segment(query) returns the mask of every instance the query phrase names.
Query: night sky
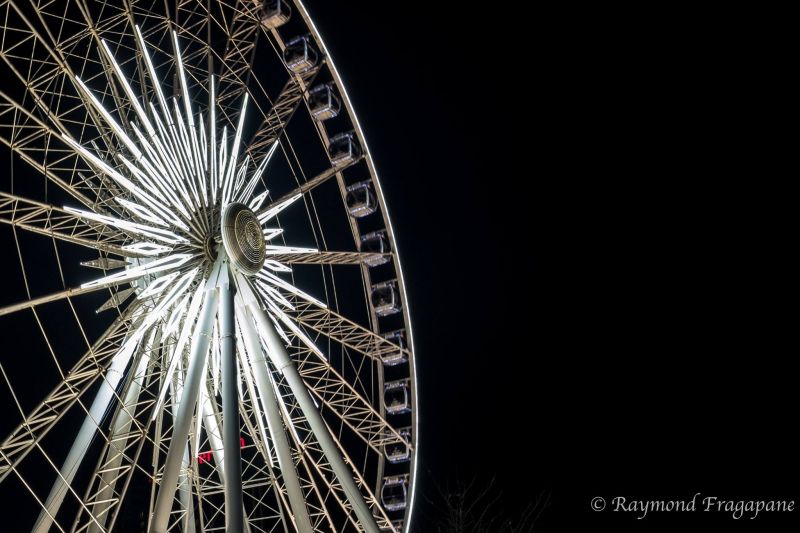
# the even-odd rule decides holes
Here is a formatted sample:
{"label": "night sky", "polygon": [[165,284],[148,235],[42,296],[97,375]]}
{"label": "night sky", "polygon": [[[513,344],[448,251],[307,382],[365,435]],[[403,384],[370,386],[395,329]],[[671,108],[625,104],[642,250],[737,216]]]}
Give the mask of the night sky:
{"label": "night sky", "polygon": [[691,498],[696,492],[735,500],[798,499],[797,385],[791,361],[796,357],[794,294],[791,227],[797,227],[787,180],[778,180],[756,141],[743,148],[739,128],[747,128],[747,118],[733,112],[756,94],[754,78],[774,71],[768,58],[785,45],[779,31],[767,38],[733,28],[753,29],[760,23],[728,20],[717,14],[612,10],[518,13],[503,3],[465,9],[461,3],[392,4],[391,10],[371,2],[313,2],[311,8],[348,85],[382,177],[405,266],[415,332],[420,387],[422,494],[432,494],[432,483],[497,477],[509,517],[544,490],[552,493],[551,505],[540,518],[540,531],[653,529],[692,525],[721,529],[768,530],[799,513],[737,521],[707,514],[659,516],[643,523],[628,515],[591,512],[589,504],[593,496],[662,499]]}
{"label": "night sky", "polygon": [[642,522],[627,514],[590,511],[593,496],[680,500],[698,492],[730,499],[800,499],[797,424],[796,260],[792,259],[797,221],[788,187],[790,173],[774,171],[736,135],[745,124],[730,115],[745,99],[743,65],[761,73],[753,41],[732,30],[709,33],[709,27],[725,24],[705,14],[687,20],[675,13],[514,13],[510,4],[449,2],[308,1],[308,6],[346,84],[378,168],[402,259],[415,337],[420,409],[420,510],[413,531],[428,532],[441,514],[426,498],[436,499],[436,485],[494,480],[501,494],[498,507],[511,518],[544,491],[551,499],[535,531],[674,531],[694,524],[713,531],[743,530],[770,531],[799,513],[735,521],[720,515],[660,515]]}

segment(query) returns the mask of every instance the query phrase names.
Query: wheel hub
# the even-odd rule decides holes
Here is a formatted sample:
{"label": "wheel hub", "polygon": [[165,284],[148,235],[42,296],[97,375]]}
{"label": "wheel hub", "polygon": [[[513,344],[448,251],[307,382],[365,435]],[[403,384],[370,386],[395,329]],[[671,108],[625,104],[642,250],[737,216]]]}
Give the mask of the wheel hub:
{"label": "wheel hub", "polygon": [[223,245],[232,265],[240,272],[246,275],[252,276],[258,273],[263,266],[266,256],[266,245],[262,229],[257,217],[254,212],[241,203],[231,203],[224,209],[221,221],[221,230]]}

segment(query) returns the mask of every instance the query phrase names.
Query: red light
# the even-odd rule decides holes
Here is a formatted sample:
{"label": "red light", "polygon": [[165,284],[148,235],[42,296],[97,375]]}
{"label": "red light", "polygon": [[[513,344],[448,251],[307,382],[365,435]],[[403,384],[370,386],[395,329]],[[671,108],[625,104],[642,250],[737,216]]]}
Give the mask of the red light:
{"label": "red light", "polygon": [[[198,464],[211,463],[213,456],[212,451],[206,451],[198,453],[197,460]],[[240,447],[243,449],[245,446],[245,439],[240,436]]]}

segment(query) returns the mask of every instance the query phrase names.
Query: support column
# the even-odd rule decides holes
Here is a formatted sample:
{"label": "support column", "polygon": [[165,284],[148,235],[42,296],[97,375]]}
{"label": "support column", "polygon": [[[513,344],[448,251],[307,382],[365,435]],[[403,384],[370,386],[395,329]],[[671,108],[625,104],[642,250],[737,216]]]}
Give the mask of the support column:
{"label": "support column", "polygon": [[186,381],[175,421],[168,451],[164,463],[163,474],[154,507],[151,530],[155,533],[166,533],[173,501],[177,486],[180,469],[187,443],[187,439],[203,377],[202,372],[204,368],[213,329],[213,320],[217,312],[218,296],[216,288],[212,286],[206,291],[205,300],[194,335]]}
{"label": "support column", "polygon": [[106,374],[100,381],[100,387],[81,426],[66,459],[50,492],[35,525],[32,530],[33,533],[47,533],[53,522],[51,516],[56,516],[69,490],[69,485],[72,481],[103,419],[108,407],[113,400],[116,389],[136,347],[137,342],[129,339],[119,352],[115,355]]}
{"label": "support column", "polygon": [[[194,514],[193,510],[191,481],[186,472],[190,466],[191,460],[190,446],[187,444],[185,448],[178,480],[178,494],[181,507],[185,514],[182,520],[184,533],[195,533]],[[183,386],[181,372],[181,366],[179,363],[178,370],[175,376],[172,411],[173,417],[177,417],[178,405],[178,398],[183,396]],[[205,368],[202,373],[205,375]]]}
{"label": "support column", "polygon": [[225,451],[224,472],[226,533],[243,533],[244,528],[240,438],[240,426],[238,388],[237,381],[238,377],[235,344],[234,307],[234,292],[229,279],[223,279],[220,286],[220,311],[219,316],[221,359],[221,381],[223,413],[223,446]]}
{"label": "support column", "polygon": [[329,431],[289,354],[271,320],[263,309],[244,278],[240,277],[237,281],[241,291],[250,293],[243,297],[261,332],[267,345],[267,352],[273,363],[284,376],[310,427],[334,473],[365,532],[370,533],[380,533],[374,517],[355,482],[351,471],[345,462],[339,449]]}
{"label": "support column", "polygon": [[313,530],[298,475],[292,458],[290,445],[285,432],[276,397],[269,380],[267,362],[251,318],[243,306],[237,304],[237,313],[246,349],[250,362],[258,391],[267,421],[268,427],[276,453],[279,467],[283,478],[297,531],[308,532]]}
{"label": "support column", "polygon": [[119,475],[119,469],[123,460],[123,454],[129,437],[127,435],[130,431],[133,420],[132,415],[135,411],[144,381],[145,374],[150,358],[151,345],[139,355],[139,361],[134,372],[123,403],[117,407],[117,410],[109,437],[109,443],[101,469],[100,480],[96,502],[92,509],[92,514],[98,523],[90,522],[88,529],[88,533],[102,533],[109,516],[108,508],[110,508]]}

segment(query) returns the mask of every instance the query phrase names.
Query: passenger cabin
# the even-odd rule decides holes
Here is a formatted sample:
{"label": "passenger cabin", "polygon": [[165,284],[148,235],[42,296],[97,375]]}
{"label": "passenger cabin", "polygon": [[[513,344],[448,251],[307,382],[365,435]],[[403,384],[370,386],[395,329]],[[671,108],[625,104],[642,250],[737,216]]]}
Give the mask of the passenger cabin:
{"label": "passenger cabin", "polygon": [[394,415],[411,412],[411,400],[410,396],[409,383],[407,379],[403,379],[398,381],[386,382],[384,385],[384,405],[387,413]]}
{"label": "passenger cabin", "polygon": [[376,211],[378,204],[370,181],[366,180],[351,185],[347,187],[346,201],[348,210],[350,215],[355,218],[362,218]]}
{"label": "passenger cabin", "polygon": [[395,366],[404,363],[408,361],[407,353],[404,351],[407,347],[406,340],[406,333],[405,329],[400,329],[383,334],[383,338],[392,343],[398,346],[398,348],[393,348],[390,350],[382,350],[380,356],[384,365],[389,366]]}
{"label": "passenger cabin", "polygon": [[284,0],[266,0],[262,2],[261,15],[261,21],[264,26],[269,29],[274,29],[283,25],[290,19],[292,11],[288,1]]}
{"label": "passenger cabin", "polygon": [[324,121],[336,117],[341,109],[341,103],[334,89],[334,83],[328,83],[313,87],[309,92],[308,99],[309,108],[312,116],[319,121]]}
{"label": "passenger cabin", "polygon": [[401,305],[400,296],[394,281],[387,281],[372,286],[371,301],[372,305],[375,312],[378,317],[386,317],[397,313],[401,311]]}
{"label": "passenger cabin", "polygon": [[301,74],[315,67],[318,60],[318,56],[317,52],[312,45],[308,36],[300,36],[294,38],[287,43],[283,54],[285,64],[290,70],[296,74]]}
{"label": "passenger cabin", "polygon": [[361,236],[359,246],[359,251],[374,254],[386,254],[384,255],[371,255],[364,259],[364,263],[371,267],[380,266],[390,261],[392,256],[388,255],[391,251],[385,230],[381,230],[366,234]]}
{"label": "passenger cabin", "polygon": [[390,476],[384,478],[383,485],[381,491],[381,500],[386,510],[391,511],[398,511],[403,510],[407,507],[408,491],[406,476]]}
{"label": "passenger cabin", "polygon": [[405,441],[405,444],[401,442],[395,442],[384,445],[384,453],[388,461],[393,464],[405,462],[410,460],[410,450],[409,445],[411,441],[411,427],[407,427],[399,430],[398,431]]}
{"label": "passenger cabin", "polygon": [[352,162],[361,156],[361,149],[355,136],[354,132],[340,133],[330,138],[330,143],[328,149],[330,162],[334,166],[343,166]]}

